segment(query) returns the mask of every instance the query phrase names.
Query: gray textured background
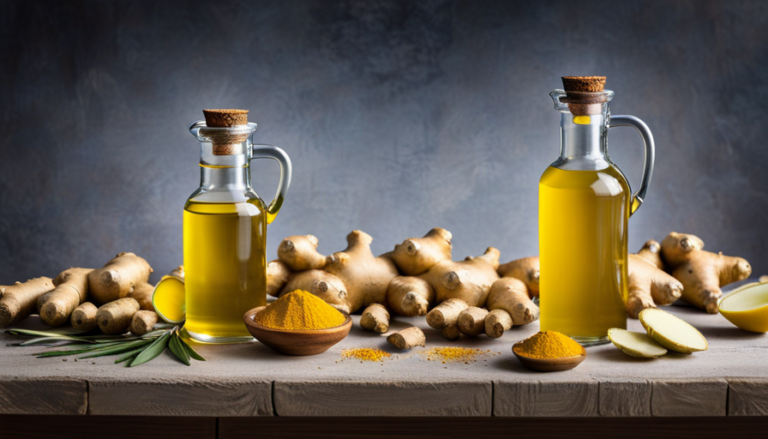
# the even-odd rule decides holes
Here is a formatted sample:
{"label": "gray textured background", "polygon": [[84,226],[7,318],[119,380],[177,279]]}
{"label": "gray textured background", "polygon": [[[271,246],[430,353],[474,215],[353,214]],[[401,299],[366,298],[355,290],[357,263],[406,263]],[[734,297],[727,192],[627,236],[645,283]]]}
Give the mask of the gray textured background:
{"label": "gray textured background", "polygon": [[[768,271],[767,186],[768,130],[763,107],[768,98],[768,2],[604,2],[374,1],[174,2],[153,0],[97,2],[4,1],[0,6],[0,149],[0,284],[43,274],[51,276],[72,265],[98,267],[119,251],[132,250],[146,257],[159,275],[181,262],[183,201],[198,186],[198,146],[186,127],[202,116],[202,108],[247,108],[260,127],[254,140],[281,145],[294,159],[294,180],[283,211],[269,228],[268,257],[273,258],[278,241],[288,234],[314,233],[324,253],[343,249],[347,232],[358,227],[374,236],[374,251],[383,253],[402,240],[441,225],[453,232],[456,259],[496,245],[505,260],[537,253],[537,186],[540,175],[558,154],[558,116],[548,96],[562,75],[603,74],[615,95],[613,114],[634,114],[647,122],[656,136],[657,167],[645,206],[630,220],[630,251],[634,251],[648,238],[660,239],[671,230],[696,233],[713,249],[748,257],[759,274]],[[621,128],[611,132],[611,156],[637,185],[642,158],[640,139],[632,130]],[[269,162],[254,165],[255,188],[266,200],[272,199],[277,177],[276,164]]]}

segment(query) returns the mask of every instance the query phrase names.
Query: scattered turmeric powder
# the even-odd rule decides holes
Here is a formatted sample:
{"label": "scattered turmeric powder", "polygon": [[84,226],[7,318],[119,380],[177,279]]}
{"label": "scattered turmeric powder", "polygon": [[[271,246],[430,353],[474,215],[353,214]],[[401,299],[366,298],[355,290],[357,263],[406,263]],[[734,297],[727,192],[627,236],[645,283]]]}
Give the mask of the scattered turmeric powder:
{"label": "scattered turmeric powder", "polygon": [[363,361],[382,361],[386,358],[388,358],[392,355],[380,349],[366,348],[357,348],[353,349],[347,349],[343,350],[341,354],[343,358],[350,359],[357,359]]}
{"label": "scattered turmeric powder", "polygon": [[526,339],[522,342],[512,347],[516,354],[529,358],[536,359],[547,359],[571,357],[580,355],[584,352],[584,348],[577,342],[571,338],[561,333],[554,331],[540,332]]}
{"label": "scattered turmeric powder", "polygon": [[310,293],[302,290],[297,290],[284,295],[256,315],[254,319],[256,323],[266,327],[284,330],[311,330],[331,328],[343,324],[346,318],[341,312],[329,305],[325,301]]}
{"label": "scattered turmeric powder", "polygon": [[466,363],[470,361],[475,361],[475,357],[487,353],[480,349],[476,349],[456,347],[437,347],[422,352],[426,355],[428,361],[434,361],[432,360],[442,361],[442,363],[458,361],[462,361]]}

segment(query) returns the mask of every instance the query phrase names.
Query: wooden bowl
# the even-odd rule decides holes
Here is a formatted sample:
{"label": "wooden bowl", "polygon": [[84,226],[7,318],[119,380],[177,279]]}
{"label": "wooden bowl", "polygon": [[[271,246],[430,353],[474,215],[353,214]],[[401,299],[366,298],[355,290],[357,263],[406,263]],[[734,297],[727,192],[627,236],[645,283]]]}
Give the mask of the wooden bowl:
{"label": "wooden bowl", "polygon": [[352,321],[349,315],[342,312],[345,316],[345,321],[340,325],[332,328],[313,330],[284,330],[269,328],[255,322],[254,316],[266,308],[265,306],[252,309],[244,315],[244,321],[249,332],[262,343],[283,354],[300,356],[320,354],[324,352],[347,336],[352,326]]}
{"label": "wooden bowl", "polygon": [[539,359],[531,358],[520,355],[515,351],[515,347],[524,342],[521,341],[512,346],[512,350],[514,354],[524,366],[532,370],[545,372],[556,371],[561,371],[573,369],[585,360],[587,355],[586,350],[582,346],[582,354],[577,356],[567,357],[552,359]]}

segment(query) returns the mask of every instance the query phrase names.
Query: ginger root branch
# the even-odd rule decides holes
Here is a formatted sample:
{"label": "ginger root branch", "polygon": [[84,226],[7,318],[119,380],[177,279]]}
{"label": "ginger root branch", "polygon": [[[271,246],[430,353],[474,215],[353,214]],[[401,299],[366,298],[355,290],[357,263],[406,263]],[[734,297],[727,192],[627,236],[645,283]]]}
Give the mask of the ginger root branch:
{"label": "ginger root branch", "polygon": [[384,333],[388,331],[390,315],[386,308],[380,304],[372,304],[363,311],[360,321],[360,325],[365,329],[379,333]]}
{"label": "ginger root branch", "polygon": [[23,283],[19,282],[10,286],[0,286],[0,327],[6,326],[16,323],[29,315],[35,308],[39,297],[53,289],[54,287],[51,279],[47,277],[38,277]]}
{"label": "ginger root branch", "polygon": [[485,317],[485,331],[486,335],[492,338],[500,338],[506,330],[508,330],[514,326],[513,320],[510,314],[506,311],[502,309],[494,309]]}
{"label": "ginger root branch", "polygon": [[399,349],[410,349],[417,346],[421,346],[424,347],[426,343],[425,335],[422,330],[417,327],[411,327],[395,333],[394,333],[387,337],[387,341]]}
{"label": "ginger root branch", "polygon": [[126,296],[133,291],[136,285],[148,282],[150,273],[153,271],[147,261],[131,252],[125,252],[119,254],[100,269],[94,270],[89,274],[89,292],[93,301],[99,304],[105,304]]}
{"label": "ginger root branch", "polygon": [[98,309],[92,302],[84,302],[77,307],[71,314],[71,325],[76,329],[86,331],[90,331],[99,326],[96,320]]}
{"label": "ginger root branch", "polygon": [[38,304],[38,308],[41,319],[47,324],[51,326],[59,326],[65,324],[69,319],[72,312],[83,302],[88,298],[88,275],[93,269],[77,268],[71,268],[59,274],[53,281],[55,288],[54,290],[41,296]]}
{"label": "ginger root branch", "polygon": [[721,287],[733,282],[745,279],[752,273],[751,265],[744,258],[728,256],[703,250],[704,244],[701,239],[693,235],[671,232],[661,243],[662,258],[674,277],[681,282],[683,287],[682,298],[693,305],[714,314],[718,312],[718,300],[722,295]]}
{"label": "ginger root branch", "polygon": [[428,308],[434,301],[434,291],[430,285],[424,280],[418,277],[406,276],[398,276],[391,280],[387,290],[387,304],[390,310],[399,315],[406,316],[421,316],[426,315]]}
{"label": "ginger root branch", "polygon": [[285,238],[280,244],[277,251],[279,260],[285,264],[291,271],[305,271],[311,269],[319,269],[324,267],[326,263],[326,257],[317,252],[318,240],[314,235],[296,235]]}
{"label": "ginger root branch", "polygon": [[426,320],[429,326],[436,329],[443,329],[446,327],[457,323],[459,314],[470,306],[464,300],[458,299],[449,299],[444,301],[431,310],[426,316]]}
{"label": "ginger root branch", "polygon": [[489,313],[487,309],[476,307],[469,307],[461,312],[458,318],[458,326],[460,331],[464,334],[470,336],[477,336],[484,332],[485,328],[485,319]]}
{"label": "ginger root branch", "polygon": [[134,298],[122,298],[106,304],[100,307],[97,312],[96,319],[99,327],[104,334],[111,335],[123,334],[128,329],[135,314],[139,311],[140,307],[139,303]]}
{"label": "ginger root branch", "polygon": [[143,310],[139,310],[132,317],[129,329],[132,334],[135,335],[140,336],[151,332],[154,326],[158,322],[158,317],[156,313],[152,311]]}

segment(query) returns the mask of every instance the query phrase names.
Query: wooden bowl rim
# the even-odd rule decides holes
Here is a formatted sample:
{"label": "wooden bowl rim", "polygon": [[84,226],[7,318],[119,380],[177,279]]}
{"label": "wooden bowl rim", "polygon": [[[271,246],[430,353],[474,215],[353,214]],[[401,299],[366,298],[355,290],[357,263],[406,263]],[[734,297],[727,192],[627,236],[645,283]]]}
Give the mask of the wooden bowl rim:
{"label": "wooden bowl rim", "polygon": [[515,356],[522,360],[527,361],[533,364],[545,366],[559,364],[568,364],[580,362],[587,356],[586,348],[582,345],[582,354],[574,356],[556,358],[544,359],[533,358],[520,354],[515,351],[515,347],[526,340],[522,340],[512,345],[512,351]]}
{"label": "wooden bowl rim", "polygon": [[351,316],[344,311],[336,310],[345,316],[344,322],[340,325],[329,328],[305,330],[288,330],[272,328],[264,326],[256,322],[255,319],[255,315],[267,308],[264,306],[260,306],[252,309],[246,312],[244,316],[245,325],[254,327],[264,331],[276,333],[287,334],[312,335],[327,333],[333,333],[345,329],[346,326],[351,326],[352,322]]}

